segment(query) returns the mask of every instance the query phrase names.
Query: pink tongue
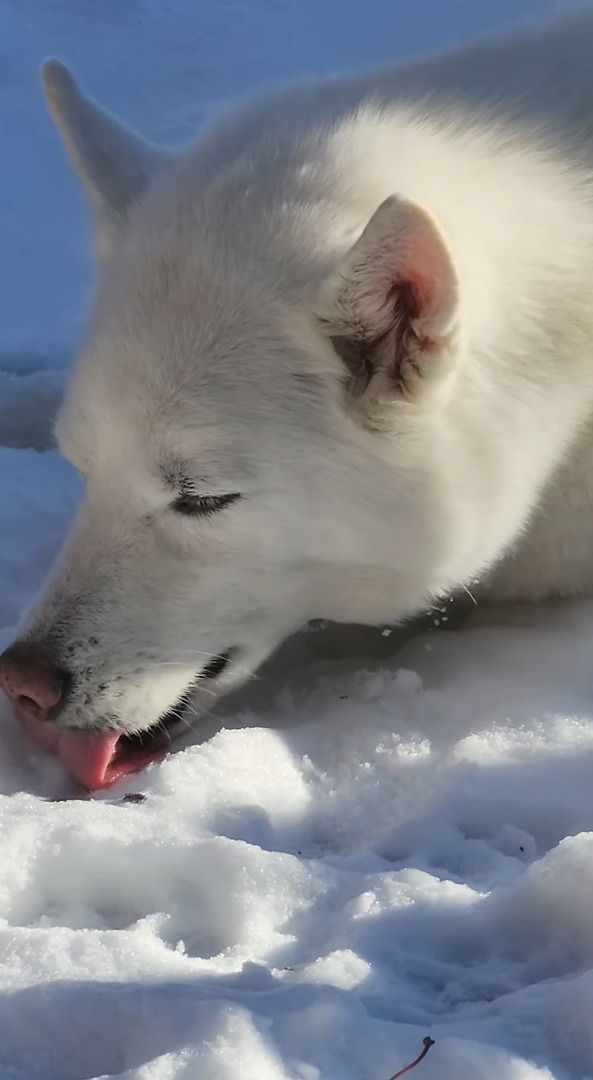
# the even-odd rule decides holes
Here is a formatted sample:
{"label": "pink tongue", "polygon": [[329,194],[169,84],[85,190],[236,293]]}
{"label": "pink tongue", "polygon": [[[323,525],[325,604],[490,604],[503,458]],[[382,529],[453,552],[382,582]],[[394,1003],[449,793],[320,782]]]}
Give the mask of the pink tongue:
{"label": "pink tongue", "polygon": [[152,744],[144,748],[126,746],[126,752],[118,756],[116,752],[121,733],[115,732],[103,733],[70,729],[60,729],[50,722],[38,720],[17,709],[17,716],[29,740],[41,750],[58,758],[68,773],[90,791],[108,788],[125,776],[139,771],[152,761],[161,758],[167,750],[165,745]]}
{"label": "pink tongue", "polygon": [[66,729],[61,733],[58,749],[58,756],[63,766],[72,777],[91,790],[95,790],[108,787],[127,772],[136,770],[127,770],[111,764],[120,735],[116,733],[105,734]]}

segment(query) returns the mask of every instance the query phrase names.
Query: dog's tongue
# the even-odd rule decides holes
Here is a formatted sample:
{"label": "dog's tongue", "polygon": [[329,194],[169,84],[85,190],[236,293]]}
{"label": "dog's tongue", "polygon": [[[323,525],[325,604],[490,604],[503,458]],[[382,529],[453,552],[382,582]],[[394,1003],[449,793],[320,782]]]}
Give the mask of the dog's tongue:
{"label": "dog's tongue", "polygon": [[146,747],[131,745],[124,738],[125,752],[118,752],[118,745],[123,738],[122,733],[112,732],[104,733],[71,729],[60,729],[50,722],[38,720],[17,710],[17,716],[29,740],[37,747],[47,753],[57,757],[69,775],[90,790],[106,789],[127,775],[133,774],[164,755],[166,747],[152,742]]}
{"label": "dog's tongue", "polygon": [[58,756],[63,766],[70,775],[90,790],[96,790],[108,787],[128,771],[136,771],[119,768],[113,764],[117,744],[120,737],[118,733],[107,733],[87,732],[75,730],[63,730],[58,745]]}

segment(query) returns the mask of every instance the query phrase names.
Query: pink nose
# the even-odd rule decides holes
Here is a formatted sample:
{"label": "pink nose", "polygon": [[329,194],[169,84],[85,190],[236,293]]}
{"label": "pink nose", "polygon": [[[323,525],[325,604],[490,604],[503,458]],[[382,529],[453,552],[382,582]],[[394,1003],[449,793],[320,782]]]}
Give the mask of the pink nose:
{"label": "pink nose", "polygon": [[50,710],[55,710],[62,700],[66,682],[66,675],[43,649],[33,643],[17,642],[4,651],[0,657],[0,687],[15,706],[18,712],[39,720],[50,720]]}

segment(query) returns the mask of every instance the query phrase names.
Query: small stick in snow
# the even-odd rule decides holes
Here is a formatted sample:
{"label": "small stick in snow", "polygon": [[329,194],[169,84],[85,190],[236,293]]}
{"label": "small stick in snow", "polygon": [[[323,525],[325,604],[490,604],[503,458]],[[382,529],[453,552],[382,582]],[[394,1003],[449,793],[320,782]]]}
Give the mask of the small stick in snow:
{"label": "small stick in snow", "polygon": [[397,1080],[416,1066],[422,1061],[428,1052],[432,1045],[434,1045],[434,1040],[427,1036],[423,1040],[423,1049],[419,1056],[412,1062],[393,1075],[389,1080]]}

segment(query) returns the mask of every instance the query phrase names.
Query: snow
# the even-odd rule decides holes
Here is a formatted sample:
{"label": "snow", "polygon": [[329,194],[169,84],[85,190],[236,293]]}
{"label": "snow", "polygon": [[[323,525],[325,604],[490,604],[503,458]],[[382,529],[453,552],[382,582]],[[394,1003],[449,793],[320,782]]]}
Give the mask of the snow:
{"label": "snow", "polygon": [[[79,1080],[109,1076],[137,1080],[385,1080],[419,1053],[425,1034],[437,1041],[414,1075],[429,1080],[584,1080],[593,1076],[593,675],[593,604],[581,603],[525,611],[438,610],[416,632],[366,633],[353,640],[331,629],[292,642],[258,682],[211,717],[163,764],[103,795],[85,799],[68,785],[57,765],[26,748],[3,703],[0,758],[0,1078],[8,1080]],[[80,200],[40,104],[35,70],[41,56],[56,53],[71,61],[92,90],[154,136],[178,137],[224,96],[294,74],[381,62],[551,10],[545,0],[416,0],[414,7],[387,0],[256,0],[193,5],[189,0],[110,0],[92,7],[69,0],[0,0],[3,47],[0,70],[0,135],[6,149],[0,181],[2,235],[0,370],[0,648],[9,642],[20,612],[40,585],[76,503],[79,481],[54,452],[38,453],[33,435],[36,412],[58,392],[81,322],[90,279]]]}

